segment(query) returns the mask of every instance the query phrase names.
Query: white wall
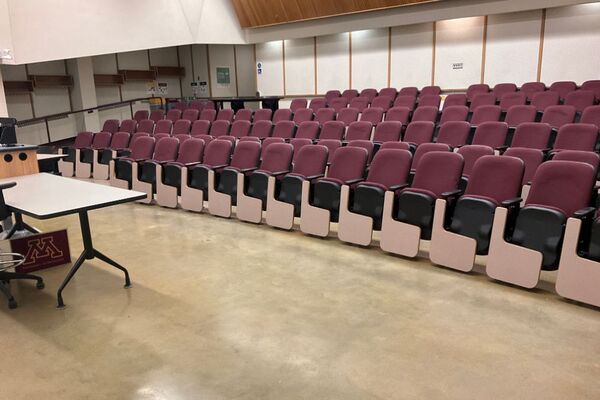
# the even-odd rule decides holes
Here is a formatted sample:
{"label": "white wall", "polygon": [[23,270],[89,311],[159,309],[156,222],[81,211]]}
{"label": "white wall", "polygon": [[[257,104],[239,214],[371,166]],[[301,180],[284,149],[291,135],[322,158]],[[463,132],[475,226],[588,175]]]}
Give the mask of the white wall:
{"label": "white wall", "polygon": [[389,31],[386,27],[381,29],[355,31],[351,33],[351,39],[352,86],[358,88],[379,88],[388,86],[388,63]]}
{"label": "white wall", "polygon": [[298,39],[284,41],[285,50],[286,92],[287,95],[299,95],[314,94],[315,90],[315,78],[314,37]]}
{"label": "white wall", "polygon": [[[44,60],[52,60],[161,47],[174,46],[190,43],[245,43],[245,32],[241,29],[229,0],[183,0],[179,1],[165,0],[104,0],[100,1],[88,0],[84,1],[78,0],[43,1],[35,0],[1,0],[7,7],[0,6],[0,15],[10,19],[10,25],[12,33],[12,45],[15,55],[14,63],[28,63]],[[7,8],[9,12],[1,12]],[[4,36],[0,29],[0,37]]]}
{"label": "white wall", "polygon": [[[464,88],[473,83],[480,83],[481,74],[483,43],[484,17],[471,17],[453,20],[439,21],[436,25],[436,44],[435,75],[434,80],[437,85],[446,88]],[[454,69],[453,64],[462,63],[463,69]]]}
{"label": "white wall", "polygon": [[548,9],[546,16],[546,26],[543,51],[543,60],[541,70],[542,80],[548,82],[567,79],[578,81],[600,78],[600,3],[596,3],[552,9]]}
{"label": "white wall", "polygon": [[257,63],[262,63],[262,74],[257,76],[257,86],[262,95],[281,95],[285,93],[284,87],[283,70],[283,41],[274,41],[256,45],[256,59]]}
{"label": "white wall", "polygon": [[349,87],[350,83],[349,69],[350,63],[349,48],[349,34],[346,33],[331,35],[317,37],[316,42],[317,64],[317,93],[324,94],[328,90]]}
{"label": "white wall", "polygon": [[[528,81],[536,81],[541,69],[541,80],[548,83],[558,80],[574,80],[579,83],[589,79],[600,79],[600,2],[548,9],[545,22],[545,32],[542,36],[543,14],[542,10],[490,15],[487,19],[483,16],[393,27],[390,38],[388,28],[355,31],[341,34],[317,36],[311,48],[311,38],[285,40],[285,95],[311,95],[310,85],[316,80],[317,94],[322,94],[331,89],[382,87],[388,86],[388,67],[390,71],[390,87],[438,85],[447,90],[465,89],[469,85],[483,81],[491,85],[504,82],[514,82],[519,85]],[[269,94],[284,94],[281,41],[257,44],[257,53],[267,61],[258,82],[259,90]],[[311,62],[316,49],[316,75]],[[463,63],[462,69],[452,69],[455,63]],[[540,63],[540,44],[543,49]]]}
{"label": "white wall", "polygon": [[391,86],[399,88],[407,86],[416,86],[420,87],[430,85],[432,81],[433,37],[434,28],[432,23],[410,25],[392,28],[391,67]]}
{"label": "white wall", "polygon": [[525,82],[537,80],[538,60],[542,12],[541,10],[516,13],[494,15],[488,16],[486,58],[484,80],[491,85],[504,82],[513,82],[519,85]]}

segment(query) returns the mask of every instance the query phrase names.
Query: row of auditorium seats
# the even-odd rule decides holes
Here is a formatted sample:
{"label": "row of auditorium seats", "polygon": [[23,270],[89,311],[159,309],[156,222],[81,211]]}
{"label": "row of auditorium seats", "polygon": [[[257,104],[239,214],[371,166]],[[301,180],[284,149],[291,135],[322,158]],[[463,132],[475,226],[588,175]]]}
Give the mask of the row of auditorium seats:
{"label": "row of auditorium seats", "polygon": [[[144,134],[131,146],[130,155],[109,161],[111,184],[148,192],[151,200],[154,192],[159,204],[176,208],[179,194],[182,208],[201,211],[206,199],[212,214],[229,217],[232,205],[237,205],[237,217],[243,220],[260,223],[265,209],[268,224],[291,230],[294,216],[300,216],[300,228],[306,233],[322,236],[329,234],[329,222],[339,220],[338,233],[341,240],[364,245],[370,244],[373,230],[381,230],[381,247],[388,252],[406,255],[417,254],[419,239],[432,239],[430,256],[435,263],[462,270],[470,270],[475,254],[489,254],[488,270],[494,278],[527,287],[538,284],[531,277],[532,271],[557,268],[560,251],[556,238],[562,235],[557,226],[581,207],[582,193],[587,193],[592,206],[592,188],[582,190],[577,183],[590,174],[579,165],[589,165],[595,178],[599,157],[593,152],[564,150],[551,152],[551,160],[544,163],[543,142],[539,146],[510,148],[501,156],[494,156],[494,151],[480,152],[481,145],[464,145],[453,153],[450,146],[439,143],[423,143],[414,155],[401,149],[409,148],[402,142],[385,142],[370,162],[368,149],[350,145],[336,149],[328,167],[329,148],[319,145],[307,144],[298,148],[283,142],[261,147],[260,141],[236,141],[217,139],[207,144],[201,139],[188,139],[181,142],[176,138],[155,139]],[[489,223],[501,202],[518,196],[522,185],[529,182],[525,175],[532,176],[525,206],[517,216],[523,215],[522,223],[514,222],[511,228],[520,239],[495,234]],[[521,160],[517,169],[515,161],[501,161],[514,166],[487,161],[498,176],[487,183],[488,187],[510,185],[512,191],[496,201],[478,204],[480,199],[474,187],[485,184],[478,172],[483,160]],[[426,201],[422,197],[430,194],[418,184],[429,163],[440,181],[458,191],[443,201],[454,197],[455,205],[443,203],[439,193]],[[519,247],[510,253],[515,257],[542,259],[521,271],[504,271],[496,260],[504,254],[507,246]],[[540,201],[538,186],[549,185],[558,193],[568,193],[570,209]],[[435,156],[461,160],[458,173],[439,159],[435,162],[427,162],[433,153],[454,155]],[[567,166],[555,176],[541,172],[558,163]],[[514,219],[509,214],[519,208],[518,201],[512,201],[505,216],[506,225]],[[561,209],[562,219],[551,213],[538,215],[540,202],[553,212]],[[411,161],[402,167],[393,161],[400,151]],[[541,158],[533,171],[527,171],[534,153]],[[415,214],[399,211],[401,204],[415,209]],[[578,125],[563,127],[559,136],[570,136],[566,133]],[[526,130],[520,126],[513,140],[518,141]],[[313,176],[314,185],[306,184],[302,176]],[[318,161],[304,154],[320,153]],[[429,215],[418,215],[419,210],[431,210]],[[448,178],[445,174],[452,170],[457,178]],[[328,179],[316,179],[326,171]],[[401,179],[404,170],[408,171],[408,178]],[[492,237],[500,237],[494,247]],[[458,254],[450,249],[466,249]],[[583,262],[590,262],[579,257],[570,257]],[[378,174],[394,177],[377,178]],[[551,235],[540,239],[537,235]],[[410,189],[402,183],[411,183]],[[448,212],[455,220],[445,216]]]}
{"label": "row of auditorium seats", "polygon": [[[580,87],[574,81],[561,81],[555,82],[548,86],[541,82],[526,82],[519,88],[515,83],[500,83],[491,88],[486,84],[476,84],[470,85],[465,94],[466,102],[471,102],[476,95],[490,93],[494,95],[495,101],[499,102],[505,94],[518,92],[525,95],[527,100],[531,100],[535,93],[547,91],[558,93],[560,100],[566,100],[569,93],[579,90],[592,92],[595,96],[596,100],[600,100],[600,80],[590,80],[583,82]],[[322,107],[332,107],[338,98],[345,99],[347,105],[357,97],[366,98],[370,104],[377,97],[387,97],[393,102],[399,97],[414,97],[439,96],[441,92],[440,86],[426,86],[420,90],[415,87],[405,87],[398,90],[392,87],[383,88],[379,90],[372,88],[367,88],[360,91],[353,89],[347,89],[343,91],[335,90],[328,90],[323,99]],[[171,107],[183,111],[188,108],[192,108],[200,110],[204,108],[214,108],[214,103],[207,101],[195,100],[189,103],[181,100]],[[296,108],[307,108],[307,99],[294,99],[290,107],[294,112]],[[316,108],[308,106],[315,111],[320,107]]]}
{"label": "row of auditorium seats", "polygon": [[232,142],[218,139],[205,146],[202,140],[190,139],[180,145],[174,137],[157,141],[145,136],[133,147],[131,156],[111,161],[111,184],[156,194],[158,204],[176,208],[179,194],[182,208],[202,212],[206,200],[210,214],[229,218],[235,204],[237,218],[260,224],[265,210],[267,223],[278,228],[292,229],[295,216],[300,217],[300,229],[305,233],[318,236],[328,236],[331,222],[338,222],[338,236],[342,241],[362,245],[370,245],[373,230],[380,231],[380,246],[385,251],[410,257],[416,257],[421,239],[430,240],[430,258],[436,264],[463,271],[471,271],[475,256],[488,254],[487,273],[495,279],[530,288],[537,285],[540,271],[559,269],[558,289],[568,297],[587,302],[598,301],[598,290],[580,292],[571,275],[584,279],[582,272],[563,265],[561,254],[565,223],[570,217],[564,244],[575,247],[562,253],[572,263],[589,264],[589,268],[598,268],[599,255],[589,250],[600,243],[581,240],[577,224],[598,234],[599,222],[593,222],[595,201],[593,188],[598,164],[598,155],[591,163],[558,158],[567,152],[560,152],[552,160],[542,163],[534,174],[527,199],[521,207],[520,195],[526,163],[508,154],[480,156],[474,164],[465,186],[461,186],[466,161],[460,153],[436,148],[422,155],[416,168],[410,151],[382,146],[367,169],[368,151],[359,147],[343,147],[335,151],[331,164],[327,167],[328,149],[319,145],[307,145],[296,151],[287,143],[272,144],[263,152],[259,142],[241,141],[234,147]]}
{"label": "row of auditorium seats", "polygon": [[[422,144],[434,142],[451,146],[455,148],[467,145],[480,145],[489,147],[492,151],[501,152],[510,147],[522,147],[555,152],[565,150],[595,151],[598,147],[598,127],[593,124],[579,123],[564,124],[556,131],[549,123],[523,122],[512,131],[506,122],[486,121],[473,128],[467,121],[446,121],[437,128],[432,121],[412,121],[406,127],[397,121],[383,121],[374,127],[370,122],[362,121],[351,122],[346,128],[341,121],[328,121],[321,126],[317,121],[305,121],[297,126],[293,121],[281,121],[274,125],[269,121],[261,121],[251,125],[249,121],[237,121],[230,125],[228,121],[217,121],[211,125],[206,121],[196,121],[190,133],[189,122],[181,120],[176,123],[172,135],[181,141],[193,137],[202,139],[207,143],[217,138],[226,139],[233,142],[246,140],[263,141],[264,145],[276,142],[288,141],[296,146],[317,141],[333,146],[341,146],[342,142],[361,141],[371,152],[382,143],[402,141],[412,151]],[[94,135],[88,131],[77,135],[73,148],[65,150],[69,156],[62,162],[72,164],[80,161],[75,155],[76,149],[101,149],[107,147],[112,135],[108,132],[102,132]],[[153,137],[157,140],[164,137],[171,137],[170,133],[154,133]],[[62,171],[67,175],[72,175],[73,168],[69,166],[69,171]],[[134,135],[150,135],[144,132],[138,132]],[[122,134],[127,132],[116,132]]]}
{"label": "row of auditorium seats", "polygon": [[[272,118],[270,109],[262,109],[255,111],[253,119],[251,110],[240,110],[234,115],[232,110],[211,111],[216,118],[191,121],[187,119],[179,119],[174,122],[167,119],[156,122],[148,119],[137,122],[133,120],[125,120],[120,123],[116,120],[106,120],[101,131],[113,133],[119,131],[131,133],[143,132],[155,135],[173,135],[183,134],[220,136],[229,134],[238,137],[249,135],[264,137],[271,136],[274,127],[283,122],[293,131],[306,122],[316,122],[322,127],[335,121],[347,127],[355,121],[368,122],[375,126],[384,121],[399,121],[403,126],[403,131],[410,122],[426,121],[439,125],[452,121],[467,121],[474,127],[484,122],[503,121],[512,129],[523,123],[536,121],[550,124],[554,129],[575,122],[600,126],[600,105],[587,106],[580,115],[572,105],[561,105],[549,106],[543,112],[537,111],[533,105],[513,105],[504,114],[500,106],[490,105],[481,105],[471,113],[467,106],[449,106],[439,112],[437,108],[426,106],[417,108],[413,113],[407,107],[393,107],[385,113],[380,108],[372,107],[361,113],[352,108],[341,109],[338,113],[329,108],[321,109],[315,114],[309,109],[301,109],[294,114],[288,109],[277,110]],[[238,118],[243,111],[248,111],[244,118]]]}

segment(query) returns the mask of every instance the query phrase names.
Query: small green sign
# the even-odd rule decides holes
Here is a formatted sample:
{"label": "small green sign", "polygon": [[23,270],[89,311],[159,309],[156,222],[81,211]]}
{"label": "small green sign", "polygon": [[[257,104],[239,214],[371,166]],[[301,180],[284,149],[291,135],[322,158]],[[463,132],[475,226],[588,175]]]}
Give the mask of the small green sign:
{"label": "small green sign", "polygon": [[230,84],[230,68],[228,67],[216,67],[217,77],[217,83],[220,84]]}

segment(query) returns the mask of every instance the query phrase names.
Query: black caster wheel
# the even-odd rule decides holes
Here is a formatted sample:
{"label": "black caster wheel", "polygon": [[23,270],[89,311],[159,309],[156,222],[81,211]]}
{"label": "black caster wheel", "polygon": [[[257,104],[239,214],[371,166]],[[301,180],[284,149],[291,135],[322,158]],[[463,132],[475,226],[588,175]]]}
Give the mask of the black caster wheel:
{"label": "black caster wheel", "polygon": [[43,281],[41,281],[37,283],[36,286],[37,289],[41,290],[45,288],[45,285]]}
{"label": "black caster wheel", "polygon": [[12,299],[8,301],[8,305],[9,309],[16,309],[18,305],[16,301],[17,300]]}

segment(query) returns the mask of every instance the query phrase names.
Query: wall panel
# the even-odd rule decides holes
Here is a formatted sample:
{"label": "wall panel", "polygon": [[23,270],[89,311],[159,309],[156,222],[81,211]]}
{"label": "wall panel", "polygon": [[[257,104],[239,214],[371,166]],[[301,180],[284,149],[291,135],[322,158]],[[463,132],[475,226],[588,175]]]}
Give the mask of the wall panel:
{"label": "wall panel", "polygon": [[349,34],[345,33],[332,35],[320,36],[316,39],[317,49],[317,93],[324,94],[327,90],[336,89],[342,90],[348,88],[349,84]]}
{"label": "wall panel", "polygon": [[541,21],[542,13],[541,9],[527,12],[492,15],[488,17],[487,40],[485,71],[484,79],[486,83],[493,85],[504,82],[513,82],[520,86],[523,82],[536,81],[538,64]]}
{"label": "wall panel", "polygon": [[388,52],[389,30],[385,28],[379,29],[367,30],[352,32],[352,87],[357,89],[372,88],[379,89],[388,85]]}
{"label": "wall panel", "polygon": [[[482,61],[483,41],[484,17],[470,17],[436,22],[436,28],[435,83],[443,88],[455,89],[467,87],[471,84],[480,82]],[[462,64],[462,69],[456,69],[455,64]]]}
{"label": "wall panel", "polygon": [[242,96],[255,95],[256,91],[256,70],[254,58],[254,45],[235,45],[236,53],[236,65],[239,95]]}
{"label": "wall panel", "polygon": [[541,80],[549,84],[554,81],[563,80],[573,80],[579,83],[591,79],[600,79],[600,26],[600,2],[587,4],[557,8],[547,10],[544,40],[543,57],[541,72]]}
{"label": "wall panel", "polygon": [[[134,52],[126,52],[117,54],[119,69],[147,70],[150,68],[147,51],[136,51]],[[121,88],[123,100],[126,100],[135,98],[148,97],[147,88],[147,82],[141,81],[127,81]]]}
{"label": "wall panel", "polygon": [[[170,47],[166,48],[154,49],[149,50],[150,64],[152,66],[166,66],[177,67],[179,66],[178,62],[177,47]],[[160,76],[159,74],[157,82],[167,83],[167,93],[166,97],[181,97],[181,89],[179,77],[169,76]]]}
{"label": "wall panel", "polygon": [[299,95],[314,94],[315,88],[314,47],[314,38],[310,38],[287,40],[285,42],[285,63],[286,95]]}
{"label": "wall panel", "polygon": [[283,62],[283,41],[273,41],[256,45],[256,61],[262,63],[262,74],[257,76],[257,86],[262,95],[284,95]]}
{"label": "wall panel", "polygon": [[399,88],[407,86],[412,86],[423,87],[431,84],[433,48],[433,23],[426,23],[392,28],[391,47],[391,86]]}
{"label": "wall panel", "polygon": [[[236,86],[235,67],[233,45],[209,45],[210,74],[213,96],[237,96]],[[230,71],[230,84],[221,84],[217,83],[217,67],[229,67]]]}

